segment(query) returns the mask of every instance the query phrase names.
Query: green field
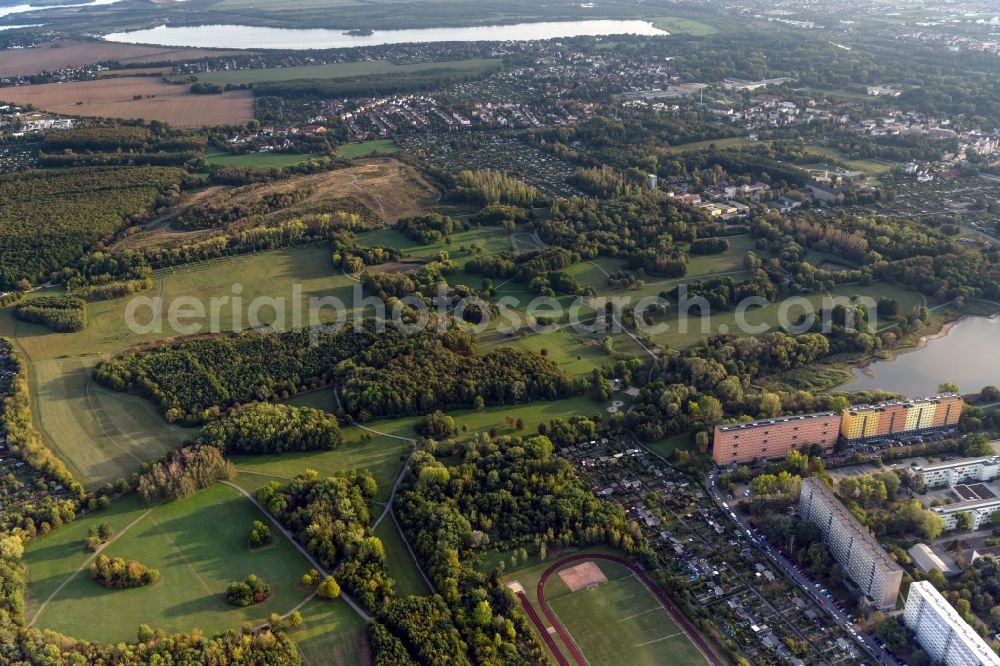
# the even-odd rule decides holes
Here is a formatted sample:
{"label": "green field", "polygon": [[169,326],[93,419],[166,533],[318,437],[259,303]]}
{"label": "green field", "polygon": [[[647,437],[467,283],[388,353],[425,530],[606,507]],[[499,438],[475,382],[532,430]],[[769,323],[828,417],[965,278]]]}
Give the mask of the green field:
{"label": "green field", "polygon": [[373,500],[384,503],[388,498],[393,484],[411,447],[407,441],[378,436],[366,441],[361,440],[362,431],[355,427],[348,427],[343,430],[344,443],[335,450],[322,452],[287,452],[280,454],[253,456],[230,456],[240,473],[240,485],[252,491],[270,481],[290,479],[310,469],[317,471],[322,477],[352,470],[366,470],[371,472],[378,485],[378,493]]}
{"label": "green field", "polygon": [[480,71],[500,67],[501,60],[476,58],[461,60],[398,64],[385,60],[377,60],[304,66],[212,72],[199,74],[198,80],[223,84],[240,84],[275,81],[286,81],[308,79],[329,79],[368,76],[387,74],[403,74],[430,70],[449,69]]}
{"label": "green field", "polygon": [[367,624],[345,603],[335,603],[313,598],[300,611],[304,620],[304,626],[290,631],[290,636],[296,641],[306,666],[367,666],[371,664],[371,658],[367,636]]}
{"label": "green field", "polygon": [[714,139],[675,145],[670,147],[674,151],[682,153],[709,149],[714,145],[717,149],[736,148],[752,145],[758,143],[747,138],[741,137],[730,137],[728,138]]}
{"label": "green field", "polygon": [[395,524],[390,516],[386,516],[374,530],[375,534],[382,542],[385,549],[389,574],[394,579],[397,596],[403,597],[413,595],[429,595],[430,591],[421,576]]}
{"label": "green field", "polygon": [[42,435],[50,449],[66,462],[75,479],[88,487],[96,487],[124,478],[139,470],[143,463],[160,458],[179,446],[197,432],[167,423],[151,402],[139,397],[106,389],[91,382],[91,372],[99,357],[88,356],[43,360],[31,364],[29,385],[36,419]]}
{"label": "green field", "polygon": [[805,147],[806,153],[832,160],[852,170],[861,171],[865,173],[870,177],[876,177],[885,173],[898,166],[894,163],[864,159],[852,159],[845,156],[838,149],[824,146],[809,145]]}
{"label": "green field", "polygon": [[338,149],[338,153],[345,159],[355,159],[370,156],[374,154],[395,154],[399,152],[399,148],[393,140],[389,139],[380,139],[361,142],[350,143],[342,145]]}
{"label": "green field", "polygon": [[689,665],[708,663],[706,659],[639,579],[616,563],[596,562],[609,580],[593,588],[570,592],[560,580],[555,586],[558,575],[551,577],[546,587],[554,587],[555,595],[546,590],[546,599],[564,627],[582,652],[591,666],[616,666],[623,663],[638,666],[663,664],[665,655],[669,655],[669,663]]}
{"label": "green field", "polygon": [[[287,613],[311,594],[298,580],[310,567],[304,557],[275,530],[275,544],[251,552],[245,543],[250,523],[263,517],[251,502],[226,485],[216,485],[187,499],[146,509],[133,495],[115,504],[109,511],[96,513],[27,543],[25,561],[28,568],[28,619],[34,618],[45,599],[50,599],[34,625],[88,640],[106,642],[133,640],[140,622],[171,633],[200,629],[209,635],[241,626],[245,622],[261,622],[272,612]],[[94,557],[82,549],[87,530],[101,522],[111,523],[117,537],[101,551],[106,555],[137,560],[160,571],[161,579],[152,586],[127,590],[108,590],[92,581],[87,571],[76,572]],[[230,607],[223,598],[228,583],[243,579],[252,572],[269,582],[273,596],[263,603],[244,609]]]}
{"label": "green field", "polygon": [[[291,325],[293,285],[300,285],[303,298],[332,294],[351,304],[353,281],[334,270],[326,245],[320,244],[219,260],[156,273],[157,289],[130,297],[90,304],[88,328],[76,333],[54,333],[42,327],[13,320],[12,308],[0,309],[0,334],[15,338],[29,362],[29,381],[36,424],[47,446],[64,459],[79,482],[91,488],[125,477],[179,446],[192,432],[166,423],[152,404],[138,397],[103,389],[90,381],[91,371],[99,360],[134,345],[174,336],[166,316],[172,298],[195,297],[210,312],[212,297],[232,297],[232,285],[239,284],[243,288],[242,328],[247,325],[250,301],[259,296],[283,297],[286,301],[285,322]],[[128,304],[132,298],[162,296],[163,330],[133,333],[125,324]],[[233,324],[232,308],[220,308],[221,330],[230,330]],[[275,317],[270,308],[260,309],[260,319],[270,323]],[[140,311],[135,319],[145,325],[151,317],[149,310]]]}
{"label": "green field", "polygon": [[679,17],[659,17],[652,20],[654,26],[660,29],[665,30],[673,34],[689,34],[695,36],[707,36],[719,32],[719,29],[713,25],[696,20]]}
{"label": "green field", "polygon": [[287,153],[258,152],[239,154],[234,154],[216,150],[209,150],[205,156],[205,162],[210,165],[229,166],[247,168],[264,168],[292,166],[307,161],[312,155]]}
{"label": "green field", "polygon": [[[479,254],[492,255],[508,250],[511,246],[509,237],[502,227],[487,227],[472,227],[468,230],[457,232],[432,244],[422,245],[392,227],[387,227],[358,235],[358,241],[361,245],[390,247],[402,251],[405,258],[424,259],[432,257],[443,251],[447,251],[450,258],[462,267],[472,258]],[[454,281],[478,285],[481,280],[477,275],[458,275]]]}

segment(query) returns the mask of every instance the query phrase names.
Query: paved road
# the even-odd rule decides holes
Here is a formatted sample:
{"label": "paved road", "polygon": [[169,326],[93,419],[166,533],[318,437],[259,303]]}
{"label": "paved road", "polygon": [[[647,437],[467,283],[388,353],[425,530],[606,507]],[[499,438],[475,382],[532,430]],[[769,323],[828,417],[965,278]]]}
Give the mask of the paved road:
{"label": "paved road", "polygon": [[[819,587],[806,576],[795,569],[794,564],[779,551],[767,544],[765,538],[757,533],[745,518],[735,512],[724,499],[721,489],[714,483],[718,472],[712,471],[708,477],[708,487],[710,496],[737,525],[747,534],[754,545],[765,554],[770,561],[783,573],[793,581],[829,615],[839,627],[844,627],[849,633],[855,630],[847,614],[840,610],[832,601],[821,594]],[[866,638],[860,632],[851,634],[863,653],[867,654],[882,666],[896,666],[896,661],[870,637]]]}
{"label": "paved road", "polygon": [[549,622],[559,634],[577,662],[581,666],[588,666],[588,663],[545,600],[544,587],[549,577],[559,569],[575,562],[597,560],[608,561],[627,568],[638,578],[665,609],[712,666],[724,666],[723,662],[715,655],[705,640],[693,626],[685,615],[678,610],[663,592],[645,573],[640,567],[627,560],[615,556],[596,553],[569,556],[553,564],[542,574],[536,589],[536,596],[539,605]]}

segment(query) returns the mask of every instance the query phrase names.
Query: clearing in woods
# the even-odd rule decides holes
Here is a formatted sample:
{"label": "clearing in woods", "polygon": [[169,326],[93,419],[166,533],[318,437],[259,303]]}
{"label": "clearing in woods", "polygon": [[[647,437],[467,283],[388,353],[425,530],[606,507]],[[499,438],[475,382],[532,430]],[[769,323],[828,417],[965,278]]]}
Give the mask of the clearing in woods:
{"label": "clearing in woods", "polygon": [[15,87],[4,90],[3,100],[23,105],[32,104],[34,108],[66,115],[106,117],[163,121],[180,128],[189,127],[244,124],[253,119],[253,98],[251,90],[236,90],[214,95],[198,95],[190,93],[190,86],[169,84],[157,77],[128,77],[88,81],[57,83]]}

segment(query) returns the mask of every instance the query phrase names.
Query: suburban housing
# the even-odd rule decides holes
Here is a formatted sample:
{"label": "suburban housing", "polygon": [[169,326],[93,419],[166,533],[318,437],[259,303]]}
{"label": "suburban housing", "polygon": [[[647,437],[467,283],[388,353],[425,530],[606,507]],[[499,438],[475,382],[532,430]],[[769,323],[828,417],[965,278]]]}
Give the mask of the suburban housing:
{"label": "suburban housing", "polygon": [[815,478],[803,479],[799,505],[799,513],[803,519],[817,524],[827,546],[850,580],[880,609],[891,609],[895,607],[904,570],[887,554],[877,541],[830,491],[822,480]]}

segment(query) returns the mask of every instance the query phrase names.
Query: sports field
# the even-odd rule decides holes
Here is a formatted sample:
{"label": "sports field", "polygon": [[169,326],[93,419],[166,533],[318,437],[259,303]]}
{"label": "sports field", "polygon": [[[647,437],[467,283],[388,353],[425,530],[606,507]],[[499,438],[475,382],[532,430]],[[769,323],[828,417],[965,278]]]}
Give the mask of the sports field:
{"label": "sports field", "polygon": [[386,60],[377,60],[304,66],[226,71],[220,71],[198,74],[198,80],[223,84],[233,84],[310,79],[330,79],[388,74],[402,74],[439,69],[453,69],[475,71],[497,68],[501,64],[501,60],[476,58],[459,60],[418,63],[399,64]]}
{"label": "sports field", "polygon": [[[275,543],[252,552],[245,543],[251,521],[262,519],[262,514],[235,490],[220,483],[187,499],[150,508],[141,505],[134,495],[115,503],[109,511],[96,513],[27,543],[25,562],[28,568],[27,618],[40,628],[52,629],[82,639],[104,642],[133,641],[139,623],[165,629],[168,633],[185,632],[197,628],[209,635],[250,622],[264,621],[272,612],[287,613],[311,594],[298,580],[310,567],[306,559],[275,530]],[[102,522],[109,522],[116,534],[102,552],[108,556],[134,559],[160,571],[161,579],[152,586],[127,590],[109,590],[92,581],[86,568],[94,555],[84,551],[83,543],[89,529]],[[228,583],[243,579],[252,572],[270,583],[272,596],[263,603],[241,610],[227,605],[224,596]]]}
{"label": "sports field", "polygon": [[[523,589],[524,595],[564,659],[570,664],[577,663],[572,655],[576,649],[585,664],[592,666],[644,665],[691,666],[709,663],[659,602],[633,573],[619,564],[597,559],[608,555],[615,557],[613,550],[598,547],[584,549],[573,554],[577,561],[559,567],[548,578],[544,586],[544,599],[554,617],[566,634],[565,638],[549,623],[538,596],[538,586],[543,575],[564,553],[540,563],[533,557],[529,566],[508,570],[503,581],[513,590]],[[491,559],[482,570],[492,567]],[[592,552],[595,559],[586,558]]]}
{"label": "sports field", "polygon": [[563,594],[546,599],[591,666],[628,664],[637,666],[667,664],[687,665],[704,664],[706,660],[657,601],[631,572],[617,565],[598,561],[598,566],[607,578],[606,582],[574,592],[569,591],[562,582]]}

